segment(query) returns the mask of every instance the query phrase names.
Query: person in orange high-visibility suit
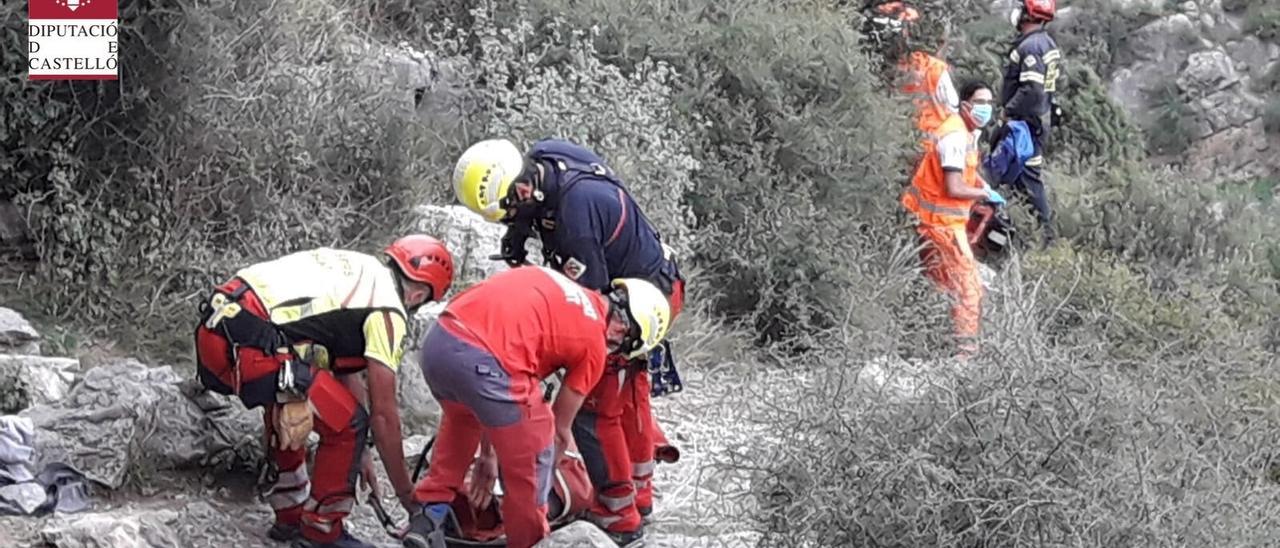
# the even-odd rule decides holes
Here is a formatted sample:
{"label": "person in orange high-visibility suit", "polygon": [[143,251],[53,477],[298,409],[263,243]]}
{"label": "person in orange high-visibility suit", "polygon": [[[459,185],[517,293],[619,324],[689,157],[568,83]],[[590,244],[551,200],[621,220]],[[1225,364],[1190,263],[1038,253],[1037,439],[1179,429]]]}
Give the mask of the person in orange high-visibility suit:
{"label": "person in orange high-visibility suit", "polygon": [[958,113],[958,95],[952,82],[948,64],[940,58],[921,51],[914,51],[900,64],[908,76],[900,91],[913,97],[913,101],[916,108],[916,127],[923,132],[931,132],[944,122],[949,117]]}
{"label": "person in orange high-visibility suit", "polygon": [[926,275],[953,299],[952,316],[960,357],[968,357],[977,351],[983,291],[973,253],[969,247],[966,226],[973,203],[983,199],[1002,204],[1005,200],[990,188],[979,176],[980,155],[974,132],[989,122],[992,116],[993,91],[984,83],[973,82],[966,85],[960,94],[959,113],[949,116],[931,132],[931,139],[926,141],[924,155],[917,166],[912,182],[901,198],[901,204],[914,216],[922,247],[920,255]]}
{"label": "person in orange high-visibility suit", "polygon": [[894,1],[881,3],[870,8],[863,31],[879,44],[886,62],[899,72],[894,76],[901,82],[899,90],[912,98],[916,111],[916,126],[921,132],[929,133],[952,115],[958,113],[959,98],[950,75],[949,65],[935,53],[926,52],[920,35],[921,29],[916,28],[921,19],[921,13],[907,2]]}

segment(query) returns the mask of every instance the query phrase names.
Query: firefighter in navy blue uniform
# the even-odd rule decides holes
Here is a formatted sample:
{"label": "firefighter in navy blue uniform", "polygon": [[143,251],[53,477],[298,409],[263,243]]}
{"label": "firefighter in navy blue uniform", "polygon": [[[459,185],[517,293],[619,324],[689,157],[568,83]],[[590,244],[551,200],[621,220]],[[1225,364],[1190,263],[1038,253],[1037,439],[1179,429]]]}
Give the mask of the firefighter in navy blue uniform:
{"label": "firefighter in navy blue uniform", "polygon": [[[512,265],[525,263],[524,240],[535,235],[541,240],[545,262],[587,288],[607,292],[611,278],[639,278],[654,284],[668,297],[673,321],[683,306],[684,282],[670,251],[623,184],[596,153],[572,142],[555,139],[538,140],[524,156],[508,139],[491,139],[474,144],[459,158],[453,178],[456,195],[461,202],[490,221],[509,225],[502,247],[502,256]],[[588,517],[624,546],[642,538],[642,518],[651,511],[655,448],[666,447],[665,439],[651,414],[648,357],[632,355],[632,359],[615,361],[589,396],[575,422],[574,434],[597,492],[597,502]]]}
{"label": "firefighter in navy blue uniform", "polygon": [[[1014,185],[1015,189],[1026,195],[1034,207],[1044,235],[1043,245],[1048,246],[1054,240],[1053,215],[1042,173],[1044,144],[1048,142],[1051,130],[1051,116],[1061,63],[1060,52],[1055,41],[1043,27],[1055,17],[1055,0],[1021,0],[1009,18],[1021,32],[1008,55],[1008,63],[1004,73],[1001,97],[1005,119],[1025,121],[1031,130],[1035,153],[1026,162],[1021,175]],[[998,136],[992,142],[1000,142]]]}

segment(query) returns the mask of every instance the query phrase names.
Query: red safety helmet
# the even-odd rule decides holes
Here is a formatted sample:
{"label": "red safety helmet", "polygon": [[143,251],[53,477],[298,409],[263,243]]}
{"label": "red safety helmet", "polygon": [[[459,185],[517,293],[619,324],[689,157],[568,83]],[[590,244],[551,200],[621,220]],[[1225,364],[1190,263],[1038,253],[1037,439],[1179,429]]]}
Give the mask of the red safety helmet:
{"label": "red safety helmet", "polygon": [[914,22],[919,19],[919,12],[909,3],[898,1],[892,1],[875,6],[874,9],[877,13],[883,16],[890,17],[896,20],[904,22]]}
{"label": "red safety helmet", "polygon": [[1031,20],[1039,22],[1048,22],[1054,19],[1056,11],[1056,0],[1022,0],[1022,11],[1025,17]]}
{"label": "red safety helmet", "polygon": [[920,20],[920,12],[907,2],[893,1],[871,6],[865,14],[863,33],[878,42],[883,42],[892,38],[905,38],[911,35],[911,28]]}
{"label": "red safety helmet", "polygon": [[385,254],[392,259],[407,278],[429,285],[432,289],[432,299],[439,300],[445,295],[453,282],[454,270],[453,258],[444,243],[435,238],[420,234],[413,234],[399,238],[385,249]]}

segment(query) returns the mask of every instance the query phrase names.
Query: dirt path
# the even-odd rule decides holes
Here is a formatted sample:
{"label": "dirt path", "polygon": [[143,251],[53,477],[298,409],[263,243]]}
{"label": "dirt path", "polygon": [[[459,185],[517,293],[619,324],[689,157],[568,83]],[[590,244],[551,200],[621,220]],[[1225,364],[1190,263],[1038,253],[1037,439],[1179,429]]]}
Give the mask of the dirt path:
{"label": "dirt path", "polygon": [[654,410],[669,439],[681,449],[681,460],[673,464],[660,464],[655,475],[656,500],[649,546],[676,547],[716,546],[754,546],[759,535],[749,518],[754,506],[749,480],[735,462],[756,462],[755,453],[771,438],[766,419],[771,413],[767,400],[756,392],[761,386],[782,385],[780,372],[753,368],[740,364],[732,364],[714,369],[684,372],[685,391],[654,400]]}

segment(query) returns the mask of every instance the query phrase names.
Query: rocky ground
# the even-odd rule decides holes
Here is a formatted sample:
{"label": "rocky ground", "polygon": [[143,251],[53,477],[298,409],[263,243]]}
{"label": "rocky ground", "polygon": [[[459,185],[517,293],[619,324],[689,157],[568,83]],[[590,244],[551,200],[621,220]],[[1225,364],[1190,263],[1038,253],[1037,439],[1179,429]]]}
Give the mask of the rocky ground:
{"label": "rocky ground", "polygon": [[[273,516],[266,504],[256,500],[255,484],[261,460],[259,413],[246,411],[238,402],[202,390],[191,374],[192,364],[153,365],[126,358],[92,355],[76,359],[41,355],[40,335],[18,312],[0,307],[0,414],[30,418],[35,430],[33,473],[49,462],[66,462],[92,480],[93,507],[88,512],[38,516],[0,516],[0,546],[27,546],[139,548],[181,546],[236,546],[242,548],[284,546],[264,538]],[[764,366],[742,358],[741,344],[693,312],[674,339],[686,390],[654,401],[653,406],[669,440],[682,450],[679,462],[659,465],[655,478],[657,500],[648,545],[664,547],[755,546],[759,538],[749,471],[780,443],[776,418],[790,402],[800,402],[827,380],[800,371]],[[419,230],[443,234],[456,245],[462,280],[479,280],[504,267],[487,259],[487,250],[496,248],[499,235],[493,227],[453,207],[424,207]],[[440,411],[423,382],[412,344],[400,373],[399,398],[407,458],[411,467],[437,424]],[[864,367],[860,380],[910,398],[935,384],[938,368],[886,359]],[[385,547],[399,546],[382,528],[368,504],[359,504],[348,522],[357,536]],[[576,524],[558,532],[545,546],[573,547],[612,546],[592,525]],[[443,307],[426,306],[413,323],[419,334]],[[406,518],[392,497],[382,503],[401,523]],[[991,289],[997,273],[984,270],[984,280]],[[384,493],[393,492],[376,463]]]}
{"label": "rocky ground", "polygon": [[[16,312],[0,309],[10,345],[0,349],[0,379],[10,379],[4,411],[31,418],[36,426],[36,468],[54,460],[70,463],[94,480],[92,510],[83,513],[0,517],[0,546],[115,547],[187,546],[278,546],[262,536],[272,519],[269,509],[253,497],[259,426],[256,415],[217,395],[200,392],[190,379],[168,366],[149,366],[133,360],[106,360],[84,371],[80,360],[39,356],[37,335]],[[796,386],[781,382],[778,372],[729,363],[686,367],[686,391],[654,402],[668,437],[683,450],[680,462],[661,465],[656,476],[658,498],[650,546],[753,546],[752,525],[743,519],[752,501],[746,478],[731,466],[735,459],[747,458],[769,440],[764,419],[770,411],[765,399],[743,394],[747,386]],[[434,425],[436,410],[407,414],[405,450],[411,465]],[[398,546],[382,529],[368,504],[361,504],[349,522],[358,535],[381,546]],[[607,546],[606,540],[586,526],[563,530],[548,546]],[[399,520],[404,515],[390,498],[383,502]],[[402,386],[402,394],[416,390],[412,379]],[[419,391],[404,399],[423,398]]]}
{"label": "rocky ground", "polygon": [[[1131,7],[1139,3],[1163,13],[1132,33],[1123,44],[1124,63],[1107,76],[1111,98],[1126,109],[1141,126],[1149,127],[1166,106],[1159,102],[1170,86],[1190,112],[1195,129],[1191,148],[1177,158],[1165,159],[1184,165],[1190,174],[1200,178],[1223,177],[1248,179],[1273,175],[1280,167],[1275,151],[1280,139],[1264,130],[1264,114],[1273,96],[1266,92],[1264,81],[1276,74],[1280,63],[1280,46],[1247,32],[1244,13],[1227,11],[1221,0],[1158,2],[1147,0],[1114,0],[1113,4]],[[1076,20],[1069,8],[1064,8],[1061,19],[1054,28],[1068,29]]]}

